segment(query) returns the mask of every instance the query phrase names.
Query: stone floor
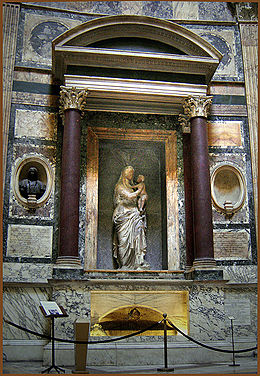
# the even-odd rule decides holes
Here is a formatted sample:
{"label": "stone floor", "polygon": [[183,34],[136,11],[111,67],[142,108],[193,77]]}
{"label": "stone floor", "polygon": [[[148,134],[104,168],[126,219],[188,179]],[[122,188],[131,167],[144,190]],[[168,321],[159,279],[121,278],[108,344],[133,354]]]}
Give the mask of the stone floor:
{"label": "stone floor", "polygon": [[[234,361],[241,366],[229,366],[233,363],[231,359],[230,363],[198,364],[174,364],[174,371],[169,371],[172,365],[168,365],[169,370],[166,372],[159,371],[158,368],[162,368],[162,365],[154,366],[127,366],[123,367],[109,366],[95,366],[87,367],[89,374],[163,374],[167,374],[171,373],[178,374],[187,374],[185,375],[194,374],[257,374],[257,359],[252,357],[239,357]],[[14,362],[4,361],[3,366],[3,374],[22,374],[24,375],[31,374],[38,375],[48,367],[43,367],[41,362]],[[72,374],[73,368],[71,367],[60,367],[65,369],[65,374]],[[52,370],[51,373],[57,373]]]}

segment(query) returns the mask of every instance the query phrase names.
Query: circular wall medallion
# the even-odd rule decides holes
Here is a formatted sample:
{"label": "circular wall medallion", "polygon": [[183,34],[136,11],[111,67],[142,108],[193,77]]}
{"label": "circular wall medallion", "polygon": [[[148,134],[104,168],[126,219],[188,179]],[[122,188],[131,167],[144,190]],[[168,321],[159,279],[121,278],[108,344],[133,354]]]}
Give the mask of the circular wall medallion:
{"label": "circular wall medallion", "polygon": [[41,23],[34,27],[31,34],[30,42],[34,51],[38,53],[41,56],[45,58],[51,58],[51,50],[52,52],[51,44],[54,39],[61,34],[68,30],[66,26],[58,22],[51,21],[47,21]]}
{"label": "circular wall medallion", "polygon": [[27,155],[17,161],[15,166],[13,180],[13,190],[16,198],[18,202],[26,208],[30,208],[30,200],[27,199],[21,191],[19,184],[26,179],[28,179],[28,174],[29,170],[33,167],[37,169],[38,173],[38,180],[45,186],[44,191],[37,199],[33,204],[33,207],[36,208],[43,206],[49,198],[51,194],[53,183],[53,174],[52,169],[48,161],[44,157],[34,156]]}
{"label": "circular wall medallion", "polygon": [[240,170],[232,165],[226,164],[221,164],[215,168],[212,174],[211,179],[211,192],[213,203],[217,210],[221,211],[223,213],[227,213],[227,207],[234,213],[238,211],[242,206],[245,200],[246,188],[245,184],[245,180]]}

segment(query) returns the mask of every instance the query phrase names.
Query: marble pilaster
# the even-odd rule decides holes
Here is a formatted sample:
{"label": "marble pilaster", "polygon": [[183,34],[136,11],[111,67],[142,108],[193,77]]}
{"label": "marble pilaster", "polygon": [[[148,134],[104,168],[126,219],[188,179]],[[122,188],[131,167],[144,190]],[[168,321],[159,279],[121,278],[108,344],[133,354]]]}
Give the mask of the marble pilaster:
{"label": "marble pilaster", "polygon": [[257,187],[258,177],[258,24],[241,24],[239,24],[240,28],[243,58],[245,81],[246,98],[248,115],[248,120],[250,139],[251,154],[252,172],[255,207],[256,228],[257,228],[258,198],[258,191]]}
{"label": "marble pilaster", "polygon": [[15,56],[17,36],[18,25],[20,8],[20,4],[12,4],[3,4],[3,178],[3,185],[5,182],[5,174],[7,155],[8,140],[9,128],[10,114],[12,93],[13,79],[14,72]]}

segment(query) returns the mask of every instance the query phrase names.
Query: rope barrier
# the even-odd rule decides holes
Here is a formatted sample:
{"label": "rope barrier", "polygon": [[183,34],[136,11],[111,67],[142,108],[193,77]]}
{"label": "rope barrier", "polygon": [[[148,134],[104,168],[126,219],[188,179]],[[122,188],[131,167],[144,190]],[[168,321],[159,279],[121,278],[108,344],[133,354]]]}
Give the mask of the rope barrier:
{"label": "rope barrier", "polygon": [[[79,344],[91,344],[106,343],[113,342],[129,338],[143,333],[154,328],[158,325],[162,323],[162,320],[146,328],[131,334],[101,341],[78,341],[58,338],[47,335],[42,334],[23,327],[8,320],[4,319],[4,321],[8,324],[21,330],[36,336],[47,339],[51,340],[52,339],[59,342]],[[257,346],[251,348],[240,350],[233,351],[231,350],[226,350],[213,347],[202,343],[194,339],[188,335],[183,332],[178,328],[168,319],[167,320],[171,327],[178,331],[182,335],[189,340],[201,346],[209,349],[215,351],[227,353],[240,353],[252,351],[257,349]]]}
{"label": "rope barrier", "polygon": [[201,346],[209,349],[215,351],[223,352],[228,353],[241,353],[256,350],[257,348],[257,346],[255,347],[242,350],[232,351],[234,350],[227,350],[221,349],[206,345],[194,339],[188,335],[183,332],[172,323],[171,322],[169,319],[167,319],[168,323],[176,330],[185,337],[191,341]]}
{"label": "rope barrier", "polygon": [[55,341],[67,343],[82,344],[90,344],[107,343],[116,341],[132,337],[143,333],[154,328],[158,325],[162,323],[163,320],[153,324],[150,326],[144,329],[138,331],[134,333],[123,336],[105,340],[101,341],[80,341],[65,339],[58,338],[47,335],[42,334],[23,327],[8,320],[4,319],[4,321],[8,324],[21,330],[36,336],[47,339],[51,340],[54,339]]}

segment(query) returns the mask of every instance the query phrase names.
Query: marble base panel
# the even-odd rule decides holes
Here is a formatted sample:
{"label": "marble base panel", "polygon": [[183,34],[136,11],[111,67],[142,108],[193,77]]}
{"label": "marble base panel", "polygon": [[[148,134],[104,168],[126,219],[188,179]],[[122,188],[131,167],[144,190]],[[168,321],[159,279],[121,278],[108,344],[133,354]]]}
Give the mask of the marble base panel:
{"label": "marble base panel", "polygon": [[[161,336],[158,342],[146,342],[139,344],[122,343],[89,345],[87,353],[87,367],[104,365],[105,366],[125,366],[164,365],[164,356],[163,339]],[[198,363],[232,362],[232,354],[214,351],[196,345],[187,340],[182,340],[175,343],[168,343],[168,365]],[[60,366],[74,366],[75,362],[74,357],[74,346],[70,344],[58,344],[55,349],[56,353],[56,363]],[[232,343],[228,341],[213,341],[211,342],[203,342],[207,345],[226,350],[232,350]],[[44,347],[43,358],[43,365],[47,366],[51,364],[51,346],[49,344]],[[236,349],[243,349],[255,346],[255,341],[246,341],[236,342]],[[250,351],[249,355],[253,354]]]}
{"label": "marble base panel", "polygon": [[37,284],[48,283],[48,279],[52,278],[52,274],[53,268],[52,264],[38,263],[4,262],[3,267],[3,271],[4,279],[3,277],[4,282],[9,283],[13,283],[18,286],[23,283],[32,283]]}
{"label": "marble base panel", "polygon": [[[39,309],[40,300],[54,300],[67,311],[68,317],[55,319],[55,335],[60,338],[69,339],[74,339],[74,321],[80,318],[91,321],[91,313],[94,309],[92,292],[107,295],[104,304],[109,303],[107,312],[114,301],[106,302],[110,295],[115,299],[115,294],[124,295],[124,299],[142,294],[148,297],[162,292],[167,298],[172,292],[185,291],[188,297],[188,304],[186,308],[188,317],[188,334],[193,338],[203,343],[213,346],[224,346],[231,349],[231,336],[229,315],[235,316],[234,333],[237,348],[247,348],[256,346],[256,322],[257,310],[256,283],[228,283],[224,281],[177,281],[164,285],[159,285],[154,281],[148,285],[139,280],[126,283],[122,280],[119,284],[113,281],[91,280],[68,280],[60,281],[49,279],[48,284],[36,285],[10,282],[5,285],[4,298],[4,317],[11,321],[41,333],[50,333],[49,321],[41,313]],[[107,344],[89,345],[88,358],[88,365],[139,365],[160,364],[163,360],[163,336],[136,336],[123,341]],[[169,358],[183,363],[188,362],[201,362],[231,360],[231,354],[224,354],[204,349],[185,339],[180,335],[168,336]],[[27,352],[30,358],[39,359],[41,343],[34,349],[29,342],[34,343],[35,337],[5,324],[4,335],[6,350],[13,360],[23,360]],[[57,342],[57,365],[73,365],[74,359],[73,344]],[[51,346],[49,342],[44,348],[42,356],[46,366],[51,360]],[[100,337],[90,336],[90,341],[103,340],[108,337]],[[20,356],[19,348],[23,340],[25,345]],[[170,320],[178,326],[173,318]],[[229,269],[229,274],[235,271]]]}
{"label": "marble base panel", "polygon": [[3,353],[7,361],[42,361],[43,357],[44,350],[44,346],[46,346],[47,341],[43,340],[3,340]]}
{"label": "marble base panel", "polygon": [[246,265],[242,266],[236,265],[229,265],[224,266],[224,265],[220,267],[223,269],[223,276],[224,280],[228,280],[230,284],[231,283],[257,283],[257,265]]}

